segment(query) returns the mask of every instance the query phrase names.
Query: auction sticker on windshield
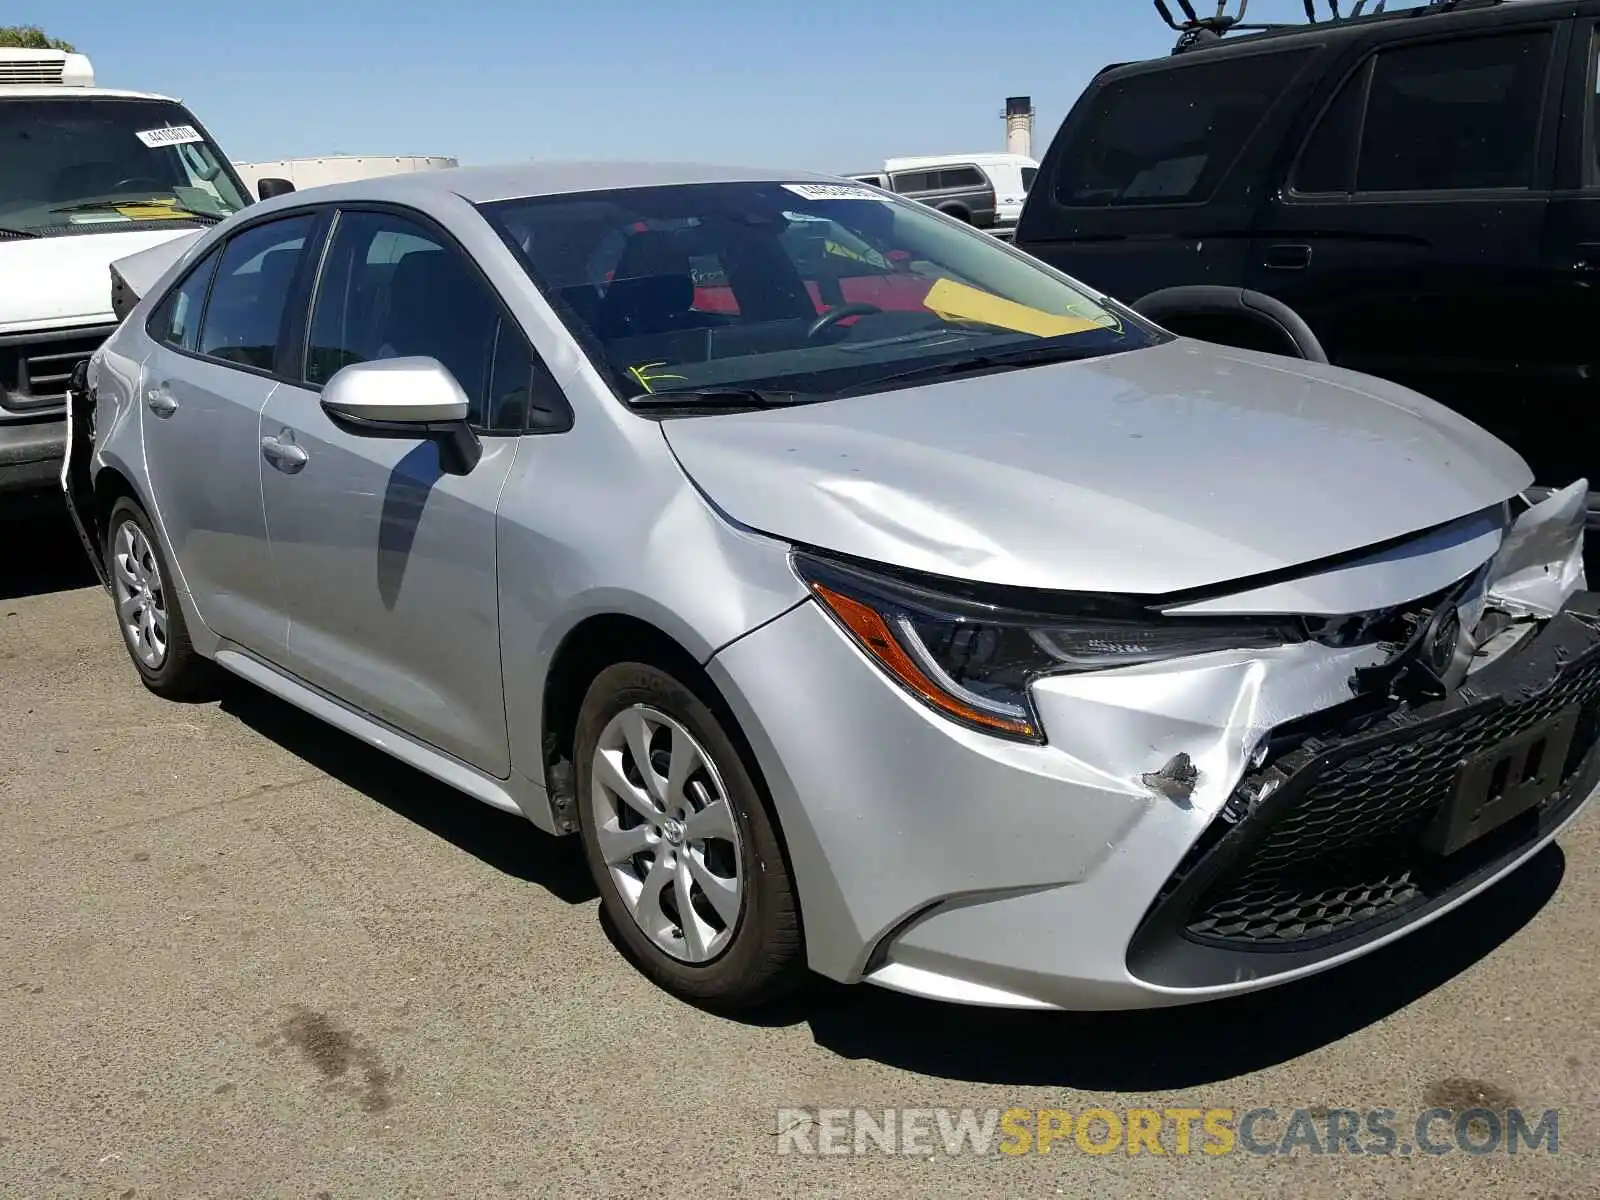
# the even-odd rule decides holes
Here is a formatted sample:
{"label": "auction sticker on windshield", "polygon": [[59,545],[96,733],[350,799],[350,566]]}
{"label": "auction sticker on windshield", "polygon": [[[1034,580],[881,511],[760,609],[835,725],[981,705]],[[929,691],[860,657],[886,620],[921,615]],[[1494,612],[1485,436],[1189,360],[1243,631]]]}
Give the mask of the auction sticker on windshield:
{"label": "auction sticker on windshield", "polygon": [[887,202],[885,197],[865,187],[854,185],[836,184],[782,184],[787,191],[807,200],[865,200],[881,202]]}
{"label": "auction sticker on windshield", "polygon": [[155,148],[164,146],[197,143],[205,139],[190,125],[177,125],[142,131],[138,131],[136,135],[146,147]]}

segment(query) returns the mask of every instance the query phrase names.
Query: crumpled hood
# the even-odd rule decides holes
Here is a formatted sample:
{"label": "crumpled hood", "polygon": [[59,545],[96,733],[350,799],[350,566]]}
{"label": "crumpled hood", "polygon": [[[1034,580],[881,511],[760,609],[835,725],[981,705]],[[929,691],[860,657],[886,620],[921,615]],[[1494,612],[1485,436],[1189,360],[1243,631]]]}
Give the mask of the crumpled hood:
{"label": "crumpled hood", "polygon": [[184,227],[155,229],[144,227],[115,232],[103,232],[0,241],[0,332],[9,328],[30,329],[113,320],[109,266],[113,261],[194,231]]}
{"label": "crumpled hood", "polygon": [[1459,415],[1405,388],[1336,368],[1181,339],[1151,349],[773,411],[669,420],[663,424],[669,445],[697,486],[734,519],[762,532],[882,563],[994,584],[1128,594],[1159,594],[1232,581],[1347,552],[1443,523],[1504,501],[1532,483],[1531,470],[1514,450]]}

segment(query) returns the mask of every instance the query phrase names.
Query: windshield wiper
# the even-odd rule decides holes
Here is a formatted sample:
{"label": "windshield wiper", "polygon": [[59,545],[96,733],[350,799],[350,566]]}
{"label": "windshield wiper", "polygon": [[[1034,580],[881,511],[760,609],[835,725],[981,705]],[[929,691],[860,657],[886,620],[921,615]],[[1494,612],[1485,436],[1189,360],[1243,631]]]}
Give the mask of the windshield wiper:
{"label": "windshield wiper", "polygon": [[147,200],[98,200],[82,202],[50,208],[50,212],[57,213],[85,212],[99,210],[114,210],[126,207],[158,207],[189,218],[209,221],[214,224],[226,219],[224,216],[191,209],[176,205],[154,204]]}
{"label": "windshield wiper", "polygon": [[930,363],[905,371],[877,377],[842,389],[835,394],[840,397],[866,394],[894,386],[993,370],[1079,360],[1105,353],[1104,347],[1073,347],[1057,345],[988,352]]}
{"label": "windshield wiper", "polygon": [[736,387],[709,387],[701,389],[686,389],[640,394],[627,399],[628,406],[638,408],[768,408],[794,406],[831,398],[830,395]]}

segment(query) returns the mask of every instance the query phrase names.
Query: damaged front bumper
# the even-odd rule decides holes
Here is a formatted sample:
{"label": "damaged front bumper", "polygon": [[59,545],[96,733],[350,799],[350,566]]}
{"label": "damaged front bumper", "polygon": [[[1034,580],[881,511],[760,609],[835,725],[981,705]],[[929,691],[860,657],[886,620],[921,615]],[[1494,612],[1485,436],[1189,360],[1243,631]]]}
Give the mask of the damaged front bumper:
{"label": "damaged front bumper", "polygon": [[[708,665],[750,739],[778,809],[801,894],[811,965],[823,974],[946,1000],[1011,1007],[1119,1009],[1193,1002],[1281,984],[1361,955],[1447,912],[1539,851],[1579,812],[1600,778],[1600,598],[1585,591],[1579,550],[1585,484],[1579,483],[1483,534],[1478,524],[1346,569],[1338,582],[1373,590],[1394,585],[1396,571],[1445,584],[1470,547],[1479,567],[1431,600],[1410,644],[1317,642],[1038,679],[1032,689],[1047,744],[1017,745],[957,727],[898,690],[812,602],[723,649]],[[1253,604],[1273,599],[1260,589],[1240,595]]]}
{"label": "damaged front bumper", "polygon": [[1600,595],[1584,592],[1520,646],[1438,701],[1394,711],[1341,730],[1332,718],[1312,726],[1301,746],[1242,778],[1220,813],[1176,868],[1132,939],[1127,963],[1134,977],[1164,988],[1207,990],[1253,980],[1293,975],[1336,956],[1342,958],[1471,894],[1549,840],[1579,809],[1600,780]]}

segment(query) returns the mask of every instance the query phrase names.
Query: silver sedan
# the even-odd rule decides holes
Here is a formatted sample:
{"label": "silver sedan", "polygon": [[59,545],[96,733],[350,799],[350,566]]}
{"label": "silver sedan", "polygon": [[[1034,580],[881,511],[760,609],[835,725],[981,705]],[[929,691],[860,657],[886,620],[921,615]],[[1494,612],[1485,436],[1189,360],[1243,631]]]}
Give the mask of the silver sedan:
{"label": "silver sedan", "polygon": [[812,972],[970,1004],[1094,1009],[1175,1004],[1262,988],[1335,966],[1436,918],[1532,856],[1578,814],[1600,774],[1600,607],[1581,576],[1584,481],[1532,504],[1526,463],[1480,428],[1413,392],[1337,368],[1181,339],[981,232],[864,184],[815,175],[685,166],[604,164],[447,171],[340,184],[265,201],[122,275],[143,296],[93,361],[76,399],[63,485],[102,569],[134,667],[161,696],[203,695],[220,667],[551,835],[578,834],[604,903],[643,970],[678,995],[728,1008],[766,1002]]}

